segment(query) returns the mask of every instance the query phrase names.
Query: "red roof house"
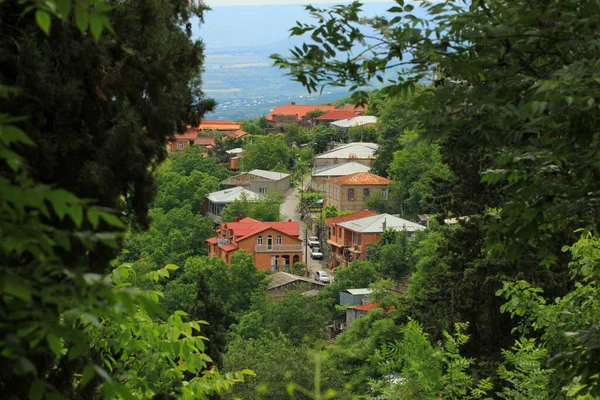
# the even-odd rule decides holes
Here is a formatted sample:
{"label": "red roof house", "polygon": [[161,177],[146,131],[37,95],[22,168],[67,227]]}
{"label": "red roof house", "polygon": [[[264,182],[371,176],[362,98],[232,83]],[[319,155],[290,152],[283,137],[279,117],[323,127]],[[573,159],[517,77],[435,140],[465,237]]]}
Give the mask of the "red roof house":
{"label": "red roof house", "polygon": [[330,104],[326,105],[299,105],[293,102],[291,104],[275,107],[267,117],[267,121],[274,127],[282,127],[294,123],[300,123],[307,118],[307,114],[319,110],[325,112],[329,112],[338,108]]}
{"label": "red roof house", "polygon": [[236,222],[222,223],[217,231],[217,236],[206,240],[208,247],[208,255],[221,258],[228,264],[231,264],[231,257],[233,253],[241,249],[251,255],[258,269],[266,271],[275,271],[290,268],[295,262],[300,262],[303,251],[298,222],[289,221],[285,222],[263,222],[250,218],[245,218]]}

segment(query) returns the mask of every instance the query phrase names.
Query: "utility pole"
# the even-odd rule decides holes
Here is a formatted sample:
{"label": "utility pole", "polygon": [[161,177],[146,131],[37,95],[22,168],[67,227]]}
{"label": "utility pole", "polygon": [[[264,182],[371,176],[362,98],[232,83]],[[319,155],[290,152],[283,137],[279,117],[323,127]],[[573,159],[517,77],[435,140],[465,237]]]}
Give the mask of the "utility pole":
{"label": "utility pole", "polygon": [[309,230],[305,229],[305,264],[308,269],[308,231]]}

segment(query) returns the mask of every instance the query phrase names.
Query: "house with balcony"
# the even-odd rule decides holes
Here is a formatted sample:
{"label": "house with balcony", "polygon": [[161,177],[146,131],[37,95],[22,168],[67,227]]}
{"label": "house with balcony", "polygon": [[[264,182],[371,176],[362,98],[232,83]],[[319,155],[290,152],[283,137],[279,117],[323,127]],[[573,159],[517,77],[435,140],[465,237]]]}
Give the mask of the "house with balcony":
{"label": "house with balcony", "polygon": [[252,256],[255,264],[259,270],[274,272],[289,268],[296,262],[300,262],[303,252],[303,243],[300,237],[299,224],[290,220],[286,222],[263,222],[250,218],[245,218],[240,221],[221,223],[216,236],[206,240],[209,256],[222,258],[227,264],[231,264],[231,257],[237,250],[243,250]]}
{"label": "house with balcony", "polygon": [[366,208],[367,199],[374,194],[379,194],[384,199],[388,199],[388,185],[390,180],[368,172],[359,172],[353,174],[332,178],[327,181],[325,196],[327,204],[335,206],[341,210],[347,211],[362,210]]}
{"label": "house with balcony", "polygon": [[[346,221],[338,217],[330,218],[326,220],[329,232],[329,237],[327,242],[331,247],[330,269],[334,269],[341,266],[346,266],[356,260],[366,261],[368,247],[378,242],[383,232],[387,229],[412,233],[426,228],[419,224],[398,217],[390,214],[378,214],[356,218],[361,213],[348,214]],[[368,210],[361,211],[365,215],[372,212]]]}
{"label": "house with balcony", "polygon": [[375,160],[375,153],[379,147],[376,143],[360,142],[352,142],[337,147],[324,153],[320,154],[315,157],[315,168],[320,168],[325,166],[329,166],[353,162],[360,163],[369,167],[372,167]]}
{"label": "house with balcony", "polygon": [[242,200],[244,197],[251,201],[259,200],[260,196],[258,193],[248,190],[242,187],[234,187],[231,188],[211,193],[205,197],[204,208],[205,215],[213,218],[216,223],[220,223],[221,219],[220,215],[225,207],[237,200]]}
{"label": "house with balcony", "polygon": [[175,133],[167,145],[167,152],[171,153],[182,150],[191,145],[202,146],[209,149],[215,146],[215,139],[227,137],[234,139],[240,139],[248,134],[241,130],[241,124],[232,121],[222,120],[203,120],[199,126],[187,126],[187,130],[183,133]]}
{"label": "house with balcony", "polygon": [[283,193],[290,188],[290,174],[276,172],[257,169],[242,173],[224,180],[220,182],[220,187],[227,188],[238,187],[242,187],[246,189],[260,194],[273,193]]}

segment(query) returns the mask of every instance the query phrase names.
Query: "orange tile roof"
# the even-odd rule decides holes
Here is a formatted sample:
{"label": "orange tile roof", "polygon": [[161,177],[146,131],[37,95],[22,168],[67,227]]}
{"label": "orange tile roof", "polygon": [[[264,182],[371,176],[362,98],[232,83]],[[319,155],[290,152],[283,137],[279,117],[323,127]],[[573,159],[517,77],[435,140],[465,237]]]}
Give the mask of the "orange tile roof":
{"label": "orange tile roof", "polygon": [[228,133],[227,132],[227,136],[230,137],[235,138],[239,138],[248,135],[248,133],[244,132],[244,131],[240,129],[234,132]]}
{"label": "orange tile roof", "polygon": [[202,130],[210,130],[231,131],[235,131],[240,130],[241,124],[232,121],[224,120],[203,120],[197,128],[197,129]]}
{"label": "orange tile roof", "polygon": [[194,145],[199,145],[207,147],[211,147],[214,146],[214,138],[206,137],[198,137],[194,139]]}
{"label": "orange tile roof", "polygon": [[310,112],[314,111],[319,110],[326,112],[338,109],[337,107],[330,105],[299,105],[293,102],[291,104],[280,106],[275,107],[273,111],[267,116],[267,120],[273,122],[275,121],[274,117],[277,115],[296,116],[297,121],[299,121],[303,118]]}
{"label": "orange tile roof", "polygon": [[330,182],[341,185],[348,185],[352,184],[357,185],[386,185],[390,182],[390,180],[368,172],[361,172],[339,177],[335,177],[329,180]]}
{"label": "orange tile roof", "polygon": [[332,110],[316,118],[316,120],[339,120],[352,118],[357,116],[357,114],[352,111],[342,110]]}
{"label": "orange tile roof", "polygon": [[367,311],[367,312],[378,307],[380,305],[377,303],[370,303],[364,305],[353,307],[354,310],[361,311]]}
{"label": "orange tile roof", "polygon": [[217,244],[218,242],[218,238],[216,237],[212,238],[210,238],[206,240],[208,243],[213,244]]}
{"label": "orange tile roof", "polygon": [[334,217],[329,218],[325,219],[326,225],[331,226],[335,224],[346,222],[371,216],[377,215],[377,213],[367,209],[365,209],[351,214]]}
{"label": "orange tile roof", "polygon": [[194,130],[189,130],[183,133],[177,133],[173,135],[176,141],[177,140],[195,140],[198,135],[196,131]]}

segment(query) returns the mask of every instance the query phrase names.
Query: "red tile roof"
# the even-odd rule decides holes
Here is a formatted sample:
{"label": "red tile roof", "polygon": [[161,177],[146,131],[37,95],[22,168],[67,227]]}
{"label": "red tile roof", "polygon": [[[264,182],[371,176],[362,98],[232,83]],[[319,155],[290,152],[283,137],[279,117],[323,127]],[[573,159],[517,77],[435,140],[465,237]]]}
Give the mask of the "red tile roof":
{"label": "red tile roof", "polygon": [[237,244],[225,244],[218,247],[221,249],[227,252],[236,250],[239,248]]}
{"label": "red tile roof", "polygon": [[208,243],[213,244],[217,244],[218,242],[218,238],[216,237],[212,238],[210,238],[206,240]]}
{"label": "red tile roof", "polygon": [[361,106],[349,105],[347,106],[342,108],[342,110],[351,111],[357,114],[364,114],[366,111],[366,107]]}
{"label": "red tile roof", "polygon": [[357,116],[357,114],[352,111],[344,110],[332,110],[316,118],[316,120],[340,120],[352,118]]}
{"label": "red tile roof", "polygon": [[223,232],[227,227],[236,237],[237,241],[250,237],[270,228],[278,231],[292,237],[299,238],[299,223],[290,221],[286,222],[263,222],[250,218],[245,218],[237,222],[230,222],[221,224],[220,232]]}
{"label": "red tile roof", "polygon": [[207,147],[211,147],[214,146],[214,138],[206,137],[198,137],[194,139],[194,145],[198,145]]}
{"label": "red tile roof", "polygon": [[197,128],[197,129],[202,130],[210,130],[231,131],[235,131],[240,130],[241,124],[232,121],[224,120],[203,120]]}
{"label": "red tile roof", "polygon": [[377,213],[367,209],[365,209],[351,214],[334,217],[328,218],[326,220],[326,225],[331,226],[334,224],[337,224],[345,222],[363,218],[371,216],[377,215]]}
{"label": "red tile roof", "polygon": [[367,312],[378,307],[380,305],[377,303],[370,303],[364,305],[353,307],[354,310],[359,311],[367,311]]}
{"label": "red tile roof", "polygon": [[273,122],[275,121],[275,115],[296,116],[297,121],[299,121],[303,118],[310,112],[314,111],[319,110],[326,112],[338,109],[337,107],[330,105],[298,105],[293,102],[291,104],[280,106],[275,107],[273,111],[267,116],[267,120]]}
{"label": "red tile roof", "polygon": [[368,172],[361,172],[339,177],[335,177],[329,180],[330,182],[341,185],[348,185],[352,184],[357,185],[386,185],[390,182],[390,180]]}

